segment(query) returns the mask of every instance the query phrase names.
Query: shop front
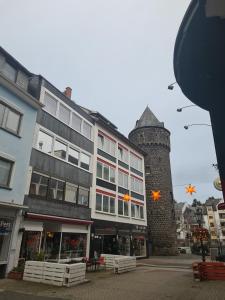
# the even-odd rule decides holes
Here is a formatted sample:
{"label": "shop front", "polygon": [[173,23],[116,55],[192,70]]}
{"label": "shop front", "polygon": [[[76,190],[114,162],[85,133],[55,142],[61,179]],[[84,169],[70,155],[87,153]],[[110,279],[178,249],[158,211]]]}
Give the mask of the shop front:
{"label": "shop front", "polygon": [[92,257],[95,251],[100,255],[101,253],[119,255],[129,256],[146,257],[147,254],[146,249],[146,226],[138,226],[130,224],[111,222],[99,220],[95,220],[92,226],[91,238],[90,247],[90,256]]}
{"label": "shop front", "polygon": [[37,215],[35,215],[36,220],[35,221],[29,217],[34,217],[34,214],[31,215],[24,221],[24,231],[21,249],[20,253],[20,257],[28,260],[37,259],[50,260],[69,259],[83,257],[88,257],[89,251],[90,229],[91,221],[74,219],[61,218],[52,216],[51,220],[46,220],[46,215],[42,221],[37,221]]}

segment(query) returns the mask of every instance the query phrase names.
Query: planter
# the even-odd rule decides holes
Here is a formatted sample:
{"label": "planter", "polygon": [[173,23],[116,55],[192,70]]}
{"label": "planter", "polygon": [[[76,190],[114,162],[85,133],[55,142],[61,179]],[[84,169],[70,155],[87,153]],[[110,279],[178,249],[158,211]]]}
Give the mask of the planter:
{"label": "planter", "polygon": [[14,271],[10,271],[12,272],[9,272],[7,278],[8,276],[8,279],[22,280],[23,276],[23,272]]}

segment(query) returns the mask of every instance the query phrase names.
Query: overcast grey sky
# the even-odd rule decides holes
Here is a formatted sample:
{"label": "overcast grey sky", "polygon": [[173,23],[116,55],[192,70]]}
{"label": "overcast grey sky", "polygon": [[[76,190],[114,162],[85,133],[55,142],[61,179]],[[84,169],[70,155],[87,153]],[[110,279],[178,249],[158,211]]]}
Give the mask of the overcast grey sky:
{"label": "overcast grey sky", "polygon": [[[196,107],[184,110],[181,114],[176,112],[177,107],[191,104],[189,100],[185,98],[177,85],[172,92],[167,89],[168,84],[174,82],[173,63],[173,52],[175,40],[179,26],[190,0],[32,0],[0,0],[0,37],[1,45],[32,72],[41,74],[62,91],[67,86],[71,86],[73,90],[73,97],[76,102],[100,112],[116,124],[121,132],[126,135],[133,129],[135,122],[140,116],[148,104],[159,120],[165,122],[165,126],[171,131],[171,161],[175,200],[192,202],[193,197],[203,201],[210,196],[220,197],[223,195],[213,187],[213,181],[218,175],[211,165],[216,161],[212,132],[210,127],[192,127],[186,131],[182,126],[192,123],[210,123],[209,114],[205,111]],[[196,185],[197,193],[192,197],[186,195],[184,185],[189,183]]]}

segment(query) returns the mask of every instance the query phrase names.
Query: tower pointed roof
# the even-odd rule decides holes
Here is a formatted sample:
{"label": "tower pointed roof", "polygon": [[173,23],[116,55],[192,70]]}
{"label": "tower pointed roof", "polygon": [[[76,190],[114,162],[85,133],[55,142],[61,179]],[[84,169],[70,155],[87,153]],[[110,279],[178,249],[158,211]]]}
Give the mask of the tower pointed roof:
{"label": "tower pointed roof", "polygon": [[164,127],[164,123],[159,121],[153,113],[148,106],[147,106],[139,120],[136,121],[136,125],[135,128],[145,127],[147,126],[151,126]]}

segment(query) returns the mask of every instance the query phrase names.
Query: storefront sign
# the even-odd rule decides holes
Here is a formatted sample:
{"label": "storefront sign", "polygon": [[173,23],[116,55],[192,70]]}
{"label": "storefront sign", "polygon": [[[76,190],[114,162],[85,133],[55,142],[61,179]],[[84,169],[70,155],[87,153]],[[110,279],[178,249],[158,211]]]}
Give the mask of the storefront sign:
{"label": "storefront sign", "polygon": [[11,231],[12,224],[9,220],[5,219],[0,219],[0,233],[1,237],[3,235],[8,235]]}

